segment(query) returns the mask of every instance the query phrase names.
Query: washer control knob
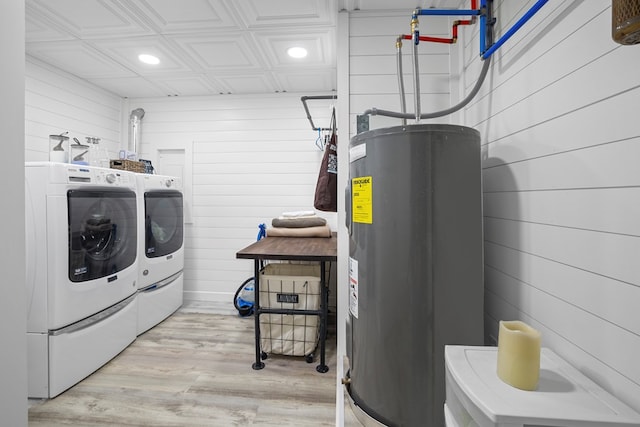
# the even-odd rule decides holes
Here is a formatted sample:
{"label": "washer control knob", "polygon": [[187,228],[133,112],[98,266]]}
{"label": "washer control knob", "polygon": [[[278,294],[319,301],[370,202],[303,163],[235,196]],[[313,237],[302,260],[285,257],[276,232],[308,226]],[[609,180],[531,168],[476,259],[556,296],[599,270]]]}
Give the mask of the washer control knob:
{"label": "washer control knob", "polygon": [[108,183],[112,184],[116,182],[116,178],[115,174],[107,174],[105,178]]}
{"label": "washer control knob", "polygon": [[166,188],[167,187],[171,187],[173,183],[172,180],[168,179],[167,179],[165,183]]}

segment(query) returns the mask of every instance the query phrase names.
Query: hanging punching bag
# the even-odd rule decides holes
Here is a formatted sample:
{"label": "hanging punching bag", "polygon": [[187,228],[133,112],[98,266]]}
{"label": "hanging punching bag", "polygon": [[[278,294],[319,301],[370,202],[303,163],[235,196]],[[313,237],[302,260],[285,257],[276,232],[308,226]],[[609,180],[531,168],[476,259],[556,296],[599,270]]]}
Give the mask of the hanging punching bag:
{"label": "hanging punching bag", "polygon": [[612,0],[612,37],[615,42],[625,45],[631,45],[640,43],[640,0]]}

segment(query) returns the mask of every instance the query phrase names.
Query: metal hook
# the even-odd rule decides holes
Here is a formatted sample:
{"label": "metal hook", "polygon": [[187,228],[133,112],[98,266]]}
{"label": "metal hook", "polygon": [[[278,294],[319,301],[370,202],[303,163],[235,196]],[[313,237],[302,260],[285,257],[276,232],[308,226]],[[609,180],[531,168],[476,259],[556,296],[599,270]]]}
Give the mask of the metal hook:
{"label": "metal hook", "polygon": [[322,131],[319,127],[318,130],[318,136],[315,142],[315,144],[318,149],[322,151],[324,151],[324,143],[322,139]]}

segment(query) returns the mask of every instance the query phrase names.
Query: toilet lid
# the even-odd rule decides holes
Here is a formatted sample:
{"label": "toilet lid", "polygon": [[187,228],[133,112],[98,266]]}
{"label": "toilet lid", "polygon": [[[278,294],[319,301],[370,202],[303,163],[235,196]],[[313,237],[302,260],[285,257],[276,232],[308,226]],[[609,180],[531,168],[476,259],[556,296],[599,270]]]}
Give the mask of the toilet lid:
{"label": "toilet lid", "polygon": [[457,389],[464,394],[463,405],[474,405],[466,409],[471,413],[479,411],[496,424],[533,424],[541,426],[640,426],[640,415],[596,384],[547,348],[542,348],[540,362],[540,379],[536,391],[526,391],[515,388],[503,382],[497,375],[497,347],[445,346],[445,356],[447,373]]}

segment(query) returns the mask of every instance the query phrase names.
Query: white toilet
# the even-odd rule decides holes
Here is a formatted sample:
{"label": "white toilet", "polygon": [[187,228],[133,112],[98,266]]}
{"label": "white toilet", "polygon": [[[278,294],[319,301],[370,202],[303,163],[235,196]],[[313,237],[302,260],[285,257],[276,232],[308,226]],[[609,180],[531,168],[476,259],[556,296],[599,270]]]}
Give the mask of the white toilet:
{"label": "white toilet", "polygon": [[600,387],[546,347],[541,349],[539,385],[535,391],[525,391],[512,387],[497,377],[497,347],[445,346],[446,379],[446,402],[444,406],[446,427],[510,427],[543,426],[566,427],[595,427],[640,426],[640,415]]}

